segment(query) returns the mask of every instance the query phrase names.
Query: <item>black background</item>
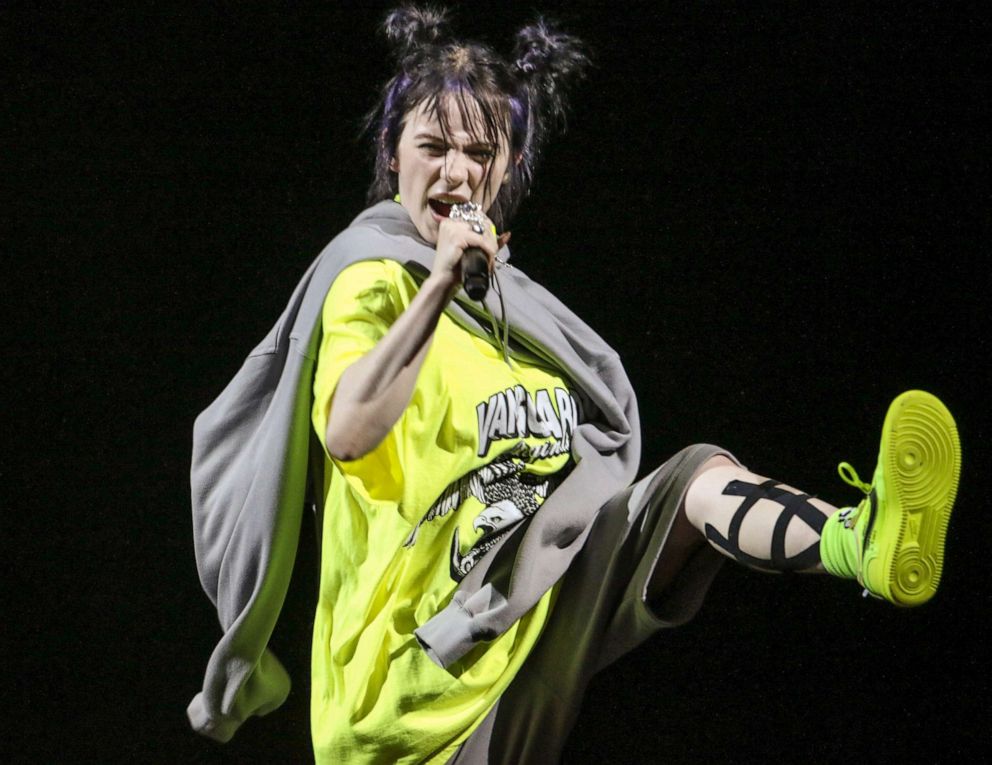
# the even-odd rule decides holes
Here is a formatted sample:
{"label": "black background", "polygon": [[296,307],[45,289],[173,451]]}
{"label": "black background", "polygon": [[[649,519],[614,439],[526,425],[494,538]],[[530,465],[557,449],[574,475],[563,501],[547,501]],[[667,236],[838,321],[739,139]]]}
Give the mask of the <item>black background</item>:
{"label": "black background", "polygon": [[[749,466],[841,504],[859,499],[834,473],[843,458],[871,476],[885,407],[899,391],[917,386],[940,394],[959,420],[965,463],[941,591],[931,605],[908,612],[860,596],[856,585],[823,578],[777,578],[727,566],[696,622],[651,641],[603,674],[591,687],[564,762],[948,762],[989,751],[987,406],[988,56],[989,27],[973,6],[957,3],[547,3],[540,6],[590,43],[597,65],[576,95],[567,134],[549,148],[536,188],[512,227],[515,264],[549,287],[619,350],[639,396],[645,440],[642,474],[686,443],[708,440],[731,449]],[[389,4],[298,3],[207,3],[194,10],[163,2],[108,8],[6,3],[0,12],[7,126],[4,130],[4,323],[10,362],[2,368],[8,418],[1,459],[9,649],[2,759],[9,761],[304,762],[310,759],[308,709],[309,631],[316,587],[312,534],[305,535],[292,591],[272,644],[296,680],[287,704],[222,747],[190,733],[184,714],[219,632],[193,566],[187,475],[192,419],[216,395],[275,319],[310,259],[362,208],[371,161],[358,125],[390,71],[375,25]],[[531,5],[478,2],[459,9],[456,28],[507,50],[514,29],[534,15]]]}

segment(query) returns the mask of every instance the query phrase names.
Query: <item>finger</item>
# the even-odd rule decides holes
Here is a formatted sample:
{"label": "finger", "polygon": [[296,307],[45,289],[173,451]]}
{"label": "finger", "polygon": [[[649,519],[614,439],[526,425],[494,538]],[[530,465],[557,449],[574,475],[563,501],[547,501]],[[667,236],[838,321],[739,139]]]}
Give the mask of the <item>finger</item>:
{"label": "finger", "polygon": [[463,247],[479,247],[493,257],[499,248],[499,241],[493,224],[488,219],[484,219],[480,222],[452,221],[460,226],[459,231],[463,240]]}

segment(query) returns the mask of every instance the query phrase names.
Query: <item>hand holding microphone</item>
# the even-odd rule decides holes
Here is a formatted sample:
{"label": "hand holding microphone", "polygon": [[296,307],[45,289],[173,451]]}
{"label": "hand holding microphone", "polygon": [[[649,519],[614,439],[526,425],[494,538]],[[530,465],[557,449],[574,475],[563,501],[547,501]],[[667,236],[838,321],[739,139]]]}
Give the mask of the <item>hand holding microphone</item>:
{"label": "hand holding microphone", "polygon": [[[487,293],[490,279],[489,262],[487,255],[483,250],[477,247],[466,247],[462,254],[461,267],[463,286],[470,298],[481,301]],[[478,234],[484,234],[486,221],[480,205],[470,202],[452,205],[449,216],[453,220],[462,220],[470,224],[473,231]]]}

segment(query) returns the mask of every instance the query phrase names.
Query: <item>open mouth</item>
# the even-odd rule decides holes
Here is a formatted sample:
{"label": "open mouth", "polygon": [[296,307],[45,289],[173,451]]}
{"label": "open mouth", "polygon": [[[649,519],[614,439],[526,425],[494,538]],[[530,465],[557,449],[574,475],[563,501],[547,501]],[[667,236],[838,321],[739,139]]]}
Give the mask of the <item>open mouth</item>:
{"label": "open mouth", "polygon": [[453,205],[450,203],[446,203],[436,199],[429,199],[429,205],[434,212],[439,216],[445,218],[449,217],[451,209]]}

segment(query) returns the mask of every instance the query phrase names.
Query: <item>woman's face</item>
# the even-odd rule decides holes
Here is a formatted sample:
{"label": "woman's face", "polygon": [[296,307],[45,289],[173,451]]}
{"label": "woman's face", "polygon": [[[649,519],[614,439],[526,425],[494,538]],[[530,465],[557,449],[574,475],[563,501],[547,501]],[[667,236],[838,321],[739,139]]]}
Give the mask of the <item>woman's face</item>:
{"label": "woman's face", "polygon": [[457,104],[450,97],[439,102],[439,108],[444,108],[450,130],[446,141],[437,118],[421,104],[407,114],[390,169],[398,174],[400,200],[423,239],[433,244],[437,241],[439,222],[450,213],[451,204],[472,201],[488,210],[500,187],[507,180],[508,152],[505,144],[498,146],[485,142],[480,116],[477,125],[463,124]]}

